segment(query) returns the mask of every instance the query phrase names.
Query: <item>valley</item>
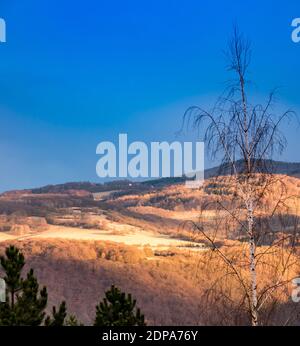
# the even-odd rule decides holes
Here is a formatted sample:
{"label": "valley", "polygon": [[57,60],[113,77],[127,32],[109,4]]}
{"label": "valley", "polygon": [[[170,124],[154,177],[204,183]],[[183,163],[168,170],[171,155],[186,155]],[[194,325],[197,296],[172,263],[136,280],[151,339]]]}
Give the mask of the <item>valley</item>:
{"label": "valley", "polygon": [[[8,244],[13,244],[22,250],[27,260],[26,268],[33,268],[40,282],[49,288],[49,307],[65,299],[70,313],[74,314],[85,324],[91,324],[95,313],[95,305],[103,296],[106,289],[114,284],[135,296],[150,325],[176,325],[247,324],[247,318],[242,308],[243,296],[239,286],[220,256],[219,252],[234,262],[240,274],[247,282],[247,270],[241,259],[247,257],[247,246],[237,223],[232,220],[224,208],[218,208],[220,201],[226,206],[234,195],[234,186],[228,176],[207,179],[203,188],[198,190],[186,189],[183,183],[176,183],[157,185],[125,182],[100,186],[87,183],[75,183],[32,190],[8,192],[0,195],[0,254]],[[289,213],[279,214],[273,223],[267,222],[268,208],[272,208],[279,190],[277,183],[265,195],[264,207],[258,211],[262,236],[258,243],[257,254],[265,259],[258,264],[258,274],[262,284],[262,291],[281,273],[277,269],[287,261],[284,273],[287,279],[300,274],[299,243],[295,243],[290,251],[288,240],[292,234],[299,234],[300,203],[298,199],[287,201]],[[282,323],[294,308],[290,300],[291,286],[287,285],[278,292],[276,312],[271,323]],[[284,180],[287,194],[300,197],[300,180],[295,177],[277,175]],[[285,243],[277,246],[278,238],[286,234]],[[266,305],[264,314],[266,319],[271,306]],[[229,308],[235,311],[234,316],[226,314]]]}

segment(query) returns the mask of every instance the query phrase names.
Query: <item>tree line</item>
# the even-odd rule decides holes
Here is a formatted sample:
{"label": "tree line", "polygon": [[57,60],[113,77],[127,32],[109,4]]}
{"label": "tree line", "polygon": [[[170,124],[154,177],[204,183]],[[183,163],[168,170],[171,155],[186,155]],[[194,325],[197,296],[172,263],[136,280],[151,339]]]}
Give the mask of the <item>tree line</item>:
{"label": "tree line", "polygon": [[[0,326],[82,326],[83,324],[73,315],[68,315],[66,302],[62,301],[58,307],[53,306],[50,316],[46,312],[48,304],[48,293],[45,285],[41,288],[32,268],[26,275],[22,276],[25,263],[25,258],[21,251],[15,246],[8,246],[5,251],[5,255],[0,257],[0,263],[4,273],[4,278],[6,285],[6,301],[0,304]],[[136,305],[136,301],[131,295],[121,291],[119,288],[112,285],[110,289],[106,292],[104,297],[95,308],[94,326],[142,326],[146,325],[144,316]]]}

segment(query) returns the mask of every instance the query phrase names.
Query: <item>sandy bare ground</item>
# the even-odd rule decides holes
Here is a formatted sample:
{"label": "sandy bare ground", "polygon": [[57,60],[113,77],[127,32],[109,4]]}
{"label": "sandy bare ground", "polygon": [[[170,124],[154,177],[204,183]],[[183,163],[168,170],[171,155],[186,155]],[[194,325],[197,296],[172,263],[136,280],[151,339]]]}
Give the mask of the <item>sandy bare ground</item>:
{"label": "sandy bare ground", "polygon": [[16,237],[7,233],[1,232],[0,233],[0,242],[8,240],[12,240],[16,239]]}
{"label": "sandy bare ground", "polygon": [[[74,240],[107,241],[126,244],[126,245],[145,246],[150,246],[156,248],[167,248],[171,247],[190,248],[193,243],[179,239],[171,238],[167,235],[158,234],[153,232],[142,230],[137,227],[134,231],[131,227],[131,232],[123,234],[121,233],[117,234],[113,232],[95,229],[83,229],[70,227],[50,225],[48,230],[38,233],[19,236],[6,233],[0,233],[0,241],[11,240],[40,239],[63,239]],[[195,243],[195,247],[200,245]],[[198,251],[199,247],[197,247]]]}
{"label": "sandy bare ground", "polygon": [[176,220],[183,221],[187,221],[191,220],[194,221],[198,221],[200,217],[207,219],[211,219],[216,217],[218,215],[218,217],[222,216],[223,215],[227,215],[225,211],[218,211],[218,214],[213,210],[205,210],[201,212],[196,210],[188,211],[176,211],[159,208],[154,207],[150,206],[140,206],[136,207],[129,207],[128,209],[136,212],[142,214],[147,214],[159,216]]}

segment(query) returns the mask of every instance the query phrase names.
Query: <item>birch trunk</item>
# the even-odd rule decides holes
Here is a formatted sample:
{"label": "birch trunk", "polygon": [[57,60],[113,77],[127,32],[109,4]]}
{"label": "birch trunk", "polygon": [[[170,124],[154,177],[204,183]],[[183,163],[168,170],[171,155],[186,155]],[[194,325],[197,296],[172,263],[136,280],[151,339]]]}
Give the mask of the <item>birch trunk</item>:
{"label": "birch trunk", "polygon": [[256,261],[255,257],[256,251],[256,247],[254,235],[253,222],[253,204],[251,196],[248,204],[247,209],[248,215],[247,219],[248,223],[249,243],[250,259],[250,279],[251,301],[251,322],[252,326],[257,326],[258,324],[257,298],[257,284],[256,265]]}

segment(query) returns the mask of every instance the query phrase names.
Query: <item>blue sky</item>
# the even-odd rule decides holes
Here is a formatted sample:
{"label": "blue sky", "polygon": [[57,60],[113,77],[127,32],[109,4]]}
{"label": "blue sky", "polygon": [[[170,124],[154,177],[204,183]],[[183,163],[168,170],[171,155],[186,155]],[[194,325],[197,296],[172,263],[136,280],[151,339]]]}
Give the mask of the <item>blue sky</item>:
{"label": "blue sky", "polygon": [[[38,186],[69,181],[101,181],[96,175],[95,168],[98,158],[95,153],[97,144],[104,140],[116,140],[118,133],[127,132],[130,140],[174,140],[174,134],[180,127],[183,113],[186,107],[193,104],[209,105],[223,89],[224,83],[228,78],[222,53],[234,22],[238,23],[241,30],[253,41],[253,62],[251,68],[251,77],[255,82],[255,94],[264,97],[274,87],[280,87],[279,102],[284,107],[300,110],[299,83],[300,44],[293,43],[291,39],[291,23],[293,18],[300,17],[299,0],[281,1],[240,1],[234,0],[209,2],[196,0],[176,1],[108,1],[26,0],[22,1],[2,0],[0,6],[0,16],[7,22],[7,43],[0,45],[0,191]],[[293,126],[285,129],[289,142],[289,147],[282,159],[288,161],[300,161],[299,146],[299,128]],[[207,161],[207,166],[212,166],[212,162]]]}

